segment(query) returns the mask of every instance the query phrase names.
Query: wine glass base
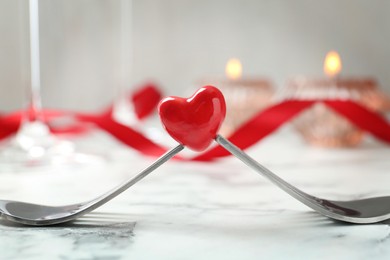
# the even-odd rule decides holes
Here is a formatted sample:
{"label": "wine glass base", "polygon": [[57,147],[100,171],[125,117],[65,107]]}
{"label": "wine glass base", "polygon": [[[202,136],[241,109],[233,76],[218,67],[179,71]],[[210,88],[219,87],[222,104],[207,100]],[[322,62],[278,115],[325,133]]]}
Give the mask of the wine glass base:
{"label": "wine glass base", "polygon": [[52,167],[71,168],[82,166],[101,164],[107,160],[103,154],[83,152],[76,148],[75,144],[69,141],[62,140],[51,134],[46,125],[40,122],[33,122],[22,125],[17,134],[4,142],[0,149],[0,172],[12,172],[39,169]]}
{"label": "wine glass base", "polygon": [[125,98],[119,98],[114,104],[112,114],[113,119],[118,122],[122,124],[127,126],[131,126],[138,125],[139,121],[135,114],[135,112],[132,104]]}

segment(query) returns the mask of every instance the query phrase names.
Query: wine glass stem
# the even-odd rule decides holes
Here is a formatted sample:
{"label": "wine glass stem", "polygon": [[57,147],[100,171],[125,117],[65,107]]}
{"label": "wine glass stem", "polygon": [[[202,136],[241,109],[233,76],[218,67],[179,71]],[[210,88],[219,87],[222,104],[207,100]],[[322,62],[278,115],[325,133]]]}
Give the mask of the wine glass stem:
{"label": "wine glass stem", "polygon": [[132,12],[133,4],[132,0],[120,0],[120,30],[118,39],[119,43],[118,53],[117,55],[120,67],[118,75],[118,81],[115,96],[115,104],[113,114],[114,119],[121,123],[132,126],[138,123],[136,118],[133,105],[129,102],[128,95],[129,87],[133,82],[132,78],[133,74],[133,53]]}
{"label": "wine glass stem", "polygon": [[38,0],[29,0],[29,4],[30,44],[30,58],[31,80],[31,84],[28,93],[29,97],[27,111],[27,123],[43,120],[41,111],[42,109],[41,101],[40,84],[40,59],[39,36],[39,11]]}
{"label": "wine glass stem", "polygon": [[133,48],[132,33],[132,0],[121,0],[120,5],[120,51],[119,55],[120,59],[120,85],[118,93],[120,99],[125,94],[129,84],[131,83],[132,73]]}

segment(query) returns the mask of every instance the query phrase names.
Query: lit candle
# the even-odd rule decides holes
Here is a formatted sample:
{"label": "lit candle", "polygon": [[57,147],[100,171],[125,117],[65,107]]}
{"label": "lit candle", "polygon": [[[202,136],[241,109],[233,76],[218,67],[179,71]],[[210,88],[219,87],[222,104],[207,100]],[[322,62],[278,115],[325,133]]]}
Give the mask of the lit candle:
{"label": "lit candle", "polygon": [[241,61],[235,58],[232,58],[231,60],[230,58],[226,65],[225,71],[227,78],[234,81],[237,80],[241,79],[242,75],[242,66]]}
{"label": "lit candle", "polygon": [[[297,77],[289,81],[281,95],[284,99],[319,100],[353,100],[366,107],[377,112],[383,105],[383,97],[378,90],[376,81],[372,78],[368,77],[341,77],[342,63],[338,52],[331,51],[325,56],[324,67],[325,78],[319,78]],[[344,118],[341,117],[321,103],[317,103],[310,109],[302,113],[299,117],[294,120],[294,125],[308,143],[319,146],[331,147],[342,146],[354,146],[360,143],[363,137],[363,132],[357,128]]]}
{"label": "lit candle", "polygon": [[272,96],[274,92],[274,90],[270,81],[264,78],[243,78],[243,69],[240,60],[236,58],[232,58],[228,60],[225,68],[226,78],[218,79],[202,80],[201,85],[213,85],[221,89],[225,97],[227,105],[227,111],[226,118],[221,128],[220,134],[228,135],[248,120],[257,113],[269,105]]}
{"label": "lit candle", "polygon": [[331,52],[328,52],[325,58],[324,65],[324,73],[330,77],[332,77],[331,78],[336,76],[341,72],[342,66],[341,59],[338,53],[334,51],[329,51]]}

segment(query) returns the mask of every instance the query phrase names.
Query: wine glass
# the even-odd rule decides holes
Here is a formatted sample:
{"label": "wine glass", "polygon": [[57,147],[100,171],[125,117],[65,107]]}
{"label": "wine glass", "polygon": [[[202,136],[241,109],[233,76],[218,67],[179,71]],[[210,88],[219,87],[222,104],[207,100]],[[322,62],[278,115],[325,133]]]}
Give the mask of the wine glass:
{"label": "wine glass", "polygon": [[135,114],[134,108],[128,99],[129,91],[128,86],[134,83],[132,79],[133,67],[133,43],[132,38],[133,34],[132,21],[132,15],[133,5],[132,0],[120,0],[119,9],[120,7],[120,20],[119,43],[118,54],[120,66],[118,81],[116,91],[116,96],[113,108],[112,115],[114,120],[128,126],[136,126],[139,122]]}
{"label": "wine glass", "polygon": [[141,89],[134,87],[134,43],[133,12],[134,8],[132,0],[120,0],[119,4],[120,14],[120,28],[118,38],[119,46],[118,59],[120,66],[118,81],[115,94],[116,98],[113,106],[112,117],[115,121],[132,128],[140,132],[148,138],[160,144],[166,137],[166,133],[161,130],[158,117],[154,116],[140,119],[136,112],[135,104],[130,101],[129,95],[135,95],[147,87],[152,87],[158,92],[153,83],[144,84]]}
{"label": "wine glass", "polygon": [[98,154],[84,153],[77,150],[73,142],[63,140],[52,134],[44,119],[44,115],[42,110],[41,97],[40,60],[39,27],[39,7],[38,0],[29,0],[29,27],[30,59],[31,81],[28,90],[28,105],[23,117],[19,128],[16,134],[7,140],[3,142],[0,152],[0,160],[1,170],[6,170],[30,169],[38,166],[43,167],[58,165],[65,166],[73,166],[88,163],[95,163],[104,161],[102,156]]}

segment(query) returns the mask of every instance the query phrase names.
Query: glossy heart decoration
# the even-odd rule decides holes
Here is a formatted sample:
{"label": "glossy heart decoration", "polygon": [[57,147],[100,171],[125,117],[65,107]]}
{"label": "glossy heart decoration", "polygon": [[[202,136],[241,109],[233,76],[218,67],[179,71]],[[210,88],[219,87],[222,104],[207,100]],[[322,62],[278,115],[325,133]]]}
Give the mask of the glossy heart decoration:
{"label": "glossy heart decoration", "polygon": [[169,134],[179,143],[195,151],[201,151],[206,149],[216,136],[219,129],[226,115],[226,106],[224,97],[220,90],[212,86],[206,86],[199,89],[194,95],[189,98],[172,97],[168,97],[162,100],[159,105],[159,112],[162,123]]}

